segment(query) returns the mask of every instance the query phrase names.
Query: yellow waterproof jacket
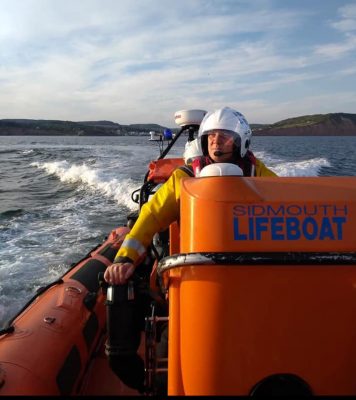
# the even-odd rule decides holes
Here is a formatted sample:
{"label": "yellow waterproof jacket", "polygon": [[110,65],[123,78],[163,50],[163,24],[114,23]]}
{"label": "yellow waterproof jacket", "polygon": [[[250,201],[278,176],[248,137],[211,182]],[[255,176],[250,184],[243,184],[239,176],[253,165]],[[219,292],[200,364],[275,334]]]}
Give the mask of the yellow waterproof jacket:
{"label": "yellow waterproof jacket", "polygon": [[[150,200],[142,206],[139,216],[130,233],[126,235],[125,239],[117,254],[115,260],[119,257],[128,257],[135,263],[145,252],[155,233],[162,231],[168,228],[170,224],[179,218],[180,204],[180,180],[185,177],[189,177],[188,173],[178,168],[172,174],[168,180],[157,191]],[[278,176],[266,167],[260,160],[256,159],[255,174],[257,177],[266,176]]]}

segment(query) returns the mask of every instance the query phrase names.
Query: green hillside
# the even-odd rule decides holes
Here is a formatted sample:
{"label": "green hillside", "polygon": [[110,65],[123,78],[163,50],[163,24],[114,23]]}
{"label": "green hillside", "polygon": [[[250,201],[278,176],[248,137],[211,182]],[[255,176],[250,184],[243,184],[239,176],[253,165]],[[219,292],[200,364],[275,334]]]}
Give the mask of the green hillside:
{"label": "green hillside", "polygon": [[331,122],[335,124],[341,123],[344,119],[348,119],[356,123],[356,114],[338,113],[331,113],[327,114],[320,114],[306,115],[298,117],[283,120],[268,126],[271,128],[286,128],[305,127],[316,124]]}

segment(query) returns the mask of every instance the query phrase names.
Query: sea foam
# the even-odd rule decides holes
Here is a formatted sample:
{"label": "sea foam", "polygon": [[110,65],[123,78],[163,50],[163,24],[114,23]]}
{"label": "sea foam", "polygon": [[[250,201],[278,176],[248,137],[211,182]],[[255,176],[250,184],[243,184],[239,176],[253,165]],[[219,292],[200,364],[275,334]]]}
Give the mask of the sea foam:
{"label": "sea foam", "polygon": [[136,204],[132,202],[131,194],[139,185],[139,183],[135,183],[131,178],[123,177],[112,177],[113,171],[106,171],[92,168],[84,163],[80,165],[68,163],[65,159],[61,161],[45,162],[44,163],[34,162],[31,165],[59,178],[61,182],[82,185],[81,189],[88,189],[94,191],[98,191],[102,194],[108,197],[116,200],[119,205],[124,205],[130,209],[135,209],[137,208]]}

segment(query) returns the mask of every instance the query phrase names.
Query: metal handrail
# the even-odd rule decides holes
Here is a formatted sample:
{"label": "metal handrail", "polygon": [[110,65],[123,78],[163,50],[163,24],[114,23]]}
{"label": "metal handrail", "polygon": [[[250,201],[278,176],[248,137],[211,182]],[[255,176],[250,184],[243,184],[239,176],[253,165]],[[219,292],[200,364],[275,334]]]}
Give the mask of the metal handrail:
{"label": "metal handrail", "polygon": [[213,265],[246,266],[252,265],[256,266],[273,265],[279,266],[300,265],[356,265],[356,252],[197,252],[195,253],[184,253],[166,257],[159,261],[157,269],[158,276],[162,276],[164,272],[173,268],[200,265],[205,265],[209,266]]}

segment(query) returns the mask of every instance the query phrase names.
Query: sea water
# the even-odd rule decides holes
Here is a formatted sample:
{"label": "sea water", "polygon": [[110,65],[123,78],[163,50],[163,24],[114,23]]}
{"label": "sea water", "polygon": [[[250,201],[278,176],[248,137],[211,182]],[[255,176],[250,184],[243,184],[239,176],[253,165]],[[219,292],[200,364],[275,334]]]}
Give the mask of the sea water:
{"label": "sea water", "polygon": [[[35,136],[22,136],[12,137],[0,136],[0,328],[35,294],[38,288],[53,281],[64,273],[71,265],[84,257],[93,247],[102,242],[112,229],[126,223],[126,215],[137,208],[131,197],[133,191],[141,186],[149,161],[159,156],[159,144],[140,136],[102,137],[58,136],[53,137]],[[253,138],[252,149],[257,157],[280,176],[354,176],[356,169],[356,137],[257,137]],[[178,157],[183,155],[185,139],[181,137],[168,155]]]}

